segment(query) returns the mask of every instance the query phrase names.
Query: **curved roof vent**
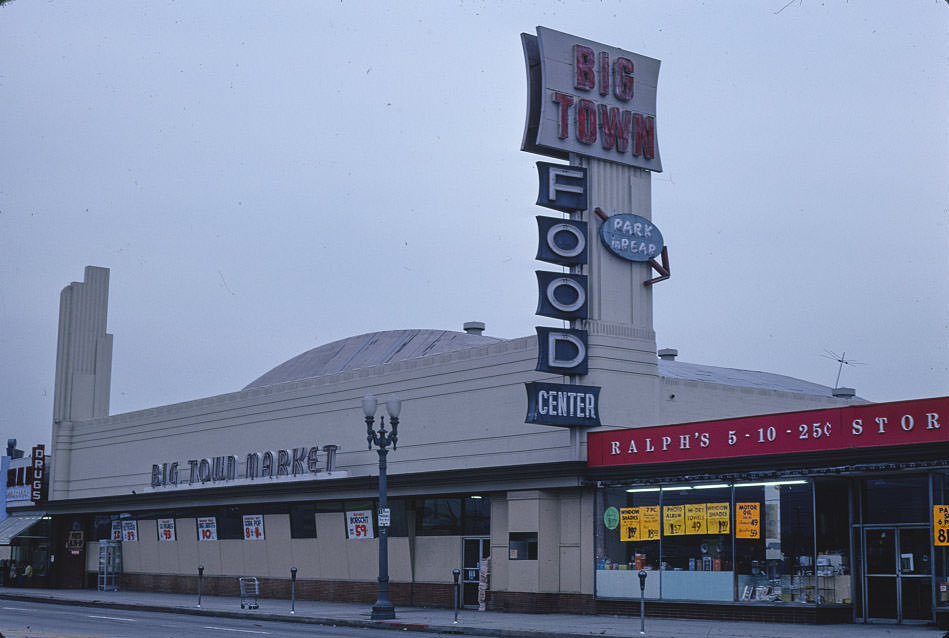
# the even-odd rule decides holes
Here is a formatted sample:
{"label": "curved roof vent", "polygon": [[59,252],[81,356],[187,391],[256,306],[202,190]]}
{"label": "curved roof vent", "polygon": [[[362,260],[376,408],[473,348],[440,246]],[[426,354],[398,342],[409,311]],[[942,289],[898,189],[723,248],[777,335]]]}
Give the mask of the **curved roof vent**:
{"label": "curved roof vent", "polygon": [[485,323],[477,321],[471,321],[463,323],[463,329],[465,333],[481,336],[485,328]]}
{"label": "curved roof vent", "polygon": [[658,354],[659,358],[663,360],[674,361],[678,354],[678,350],[674,348],[666,348],[658,350]]}
{"label": "curved roof vent", "polygon": [[856,392],[854,388],[838,387],[839,388],[834,388],[832,393],[834,397],[841,398],[846,398],[851,399],[855,397]]}

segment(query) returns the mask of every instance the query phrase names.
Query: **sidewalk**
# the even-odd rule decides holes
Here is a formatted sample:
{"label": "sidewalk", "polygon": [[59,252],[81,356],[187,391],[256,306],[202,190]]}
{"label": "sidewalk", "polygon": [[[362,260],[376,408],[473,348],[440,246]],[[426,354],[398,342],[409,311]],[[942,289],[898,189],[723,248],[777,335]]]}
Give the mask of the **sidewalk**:
{"label": "sidewalk", "polygon": [[[406,607],[396,609],[396,619],[391,621],[373,621],[369,619],[370,604],[296,601],[294,614],[290,614],[289,600],[261,599],[257,610],[240,609],[240,598],[203,596],[198,609],[196,595],[122,591],[116,592],[100,592],[93,590],[64,590],[0,588],[0,599],[105,607],[240,618],[255,618],[329,625],[402,629],[435,633],[511,638],[517,636],[532,638],[632,638],[640,635],[640,618],[630,617],[560,614],[525,614],[460,610],[457,624],[453,623],[453,610]],[[946,632],[935,627],[849,624],[843,625],[809,625],[653,618],[645,619],[646,636],[658,638],[799,638],[805,635],[823,638],[881,638],[885,636],[900,638],[942,638]]]}

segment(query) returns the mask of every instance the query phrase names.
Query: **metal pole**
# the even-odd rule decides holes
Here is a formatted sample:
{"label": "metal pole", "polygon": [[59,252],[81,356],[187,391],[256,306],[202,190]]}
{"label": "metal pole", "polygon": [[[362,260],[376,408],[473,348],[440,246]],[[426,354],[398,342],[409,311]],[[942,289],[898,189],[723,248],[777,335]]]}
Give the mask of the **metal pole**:
{"label": "metal pole", "polygon": [[453,596],[454,618],[453,624],[457,624],[458,620],[459,598],[460,598],[459,583],[460,569],[455,568],[452,572],[454,581],[453,586]]}
{"label": "metal pole", "polygon": [[[398,438],[399,414],[401,407],[400,399],[391,396],[386,403],[392,429],[390,433],[385,430],[385,417],[380,417],[380,426],[378,432],[373,430],[374,417],[377,401],[372,395],[366,395],[362,402],[367,430],[367,439],[369,450],[375,443],[379,459],[379,506],[380,518],[383,511],[388,517],[387,496],[387,457],[389,444],[396,450]],[[387,544],[389,523],[385,520],[385,524],[379,523],[379,559],[378,598],[371,611],[371,620],[387,620],[396,618],[394,606],[389,599],[388,548]]]}
{"label": "metal pole", "polygon": [[201,606],[202,589],[202,585],[204,566],[199,564],[198,569],[198,592],[197,607],[200,608]]}
{"label": "metal pole", "polygon": [[647,576],[647,572],[644,570],[639,571],[639,576],[641,588],[641,603],[640,608],[641,626],[640,633],[645,636],[645,626],[644,622],[645,615],[644,600],[644,596],[645,584]]}
{"label": "metal pole", "polygon": [[[379,565],[378,588],[378,599],[372,608],[371,619],[395,619],[394,607],[389,598],[388,553],[388,526],[379,526]],[[379,510],[387,509],[387,459],[388,449],[380,446],[377,450],[379,458]]]}
{"label": "metal pole", "polygon": [[295,566],[290,568],[291,576],[291,606],[290,613],[295,615],[295,585],[297,574],[297,569]]}

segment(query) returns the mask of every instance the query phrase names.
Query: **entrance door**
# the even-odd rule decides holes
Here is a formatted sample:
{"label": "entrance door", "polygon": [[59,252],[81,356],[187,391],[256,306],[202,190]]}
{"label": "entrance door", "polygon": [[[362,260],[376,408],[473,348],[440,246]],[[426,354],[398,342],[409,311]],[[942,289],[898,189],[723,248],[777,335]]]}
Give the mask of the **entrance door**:
{"label": "entrance door", "polygon": [[490,553],[489,537],[464,537],[463,541],[462,596],[462,607],[478,606],[479,571],[482,559],[488,557]]}
{"label": "entrance door", "polygon": [[932,588],[929,529],[922,527],[865,528],[865,569],[866,621],[902,622],[932,621]]}

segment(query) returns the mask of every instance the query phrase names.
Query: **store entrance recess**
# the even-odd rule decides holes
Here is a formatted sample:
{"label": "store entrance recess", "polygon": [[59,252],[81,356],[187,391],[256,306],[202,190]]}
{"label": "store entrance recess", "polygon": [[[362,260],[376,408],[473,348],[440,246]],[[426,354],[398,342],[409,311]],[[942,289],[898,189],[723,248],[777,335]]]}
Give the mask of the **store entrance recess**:
{"label": "store entrance recess", "polygon": [[865,620],[871,622],[891,622],[902,623],[927,622],[932,620],[932,575],[930,549],[930,532],[928,527],[900,527],[873,527],[864,529],[865,562]]}
{"label": "store entrance recess", "polygon": [[483,559],[490,555],[489,537],[463,537],[462,574],[462,606],[467,607],[478,607],[479,572]]}

